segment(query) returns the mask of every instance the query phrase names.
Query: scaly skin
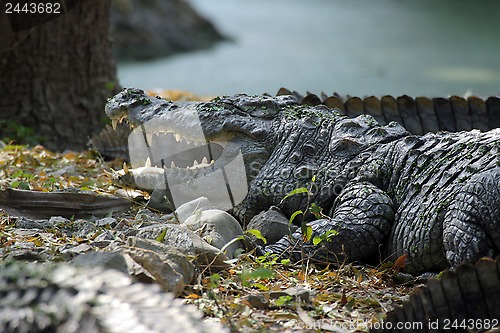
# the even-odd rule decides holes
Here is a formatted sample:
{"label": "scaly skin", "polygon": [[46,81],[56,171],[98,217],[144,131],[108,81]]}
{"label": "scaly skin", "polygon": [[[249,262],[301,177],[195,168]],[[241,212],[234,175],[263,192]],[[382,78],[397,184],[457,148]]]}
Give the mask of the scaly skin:
{"label": "scaly skin", "polygon": [[[298,259],[305,253],[317,260],[342,260],[367,261],[375,259],[396,258],[407,252],[407,270],[412,273],[438,271],[461,262],[476,261],[480,256],[497,254],[500,248],[498,219],[500,203],[499,129],[484,133],[478,131],[454,133],[428,134],[422,137],[412,135],[395,122],[382,126],[373,117],[364,115],[351,119],[322,105],[314,106],[299,105],[296,98],[289,96],[268,97],[240,95],[220,98],[208,103],[174,103],[144,95],[141,90],[129,89],[117,95],[107,104],[106,113],[114,120],[126,119],[132,124],[139,125],[153,119],[169,120],[175,114],[197,112],[207,141],[223,137],[235,146],[239,146],[245,162],[248,181],[248,193],[244,201],[234,208],[233,212],[244,225],[255,215],[273,205],[278,206],[286,216],[290,216],[299,209],[305,211],[310,203],[318,204],[332,218],[313,220],[311,213],[305,216],[314,231],[313,237],[321,235],[332,229],[338,230],[339,235],[316,246],[310,243],[303,244],[300,232],[266,247],[266,251]],[[235,152],[227,147],[212,168],[188,174],[194,181],[205,172],[211,172],[229,163]],[[176,124],[177,134],[188,137],[193,124]],[[299,194],[283,199],[291,190],[302,187],[310,188],[310,195]],[[167,168],[166,172],[178,172]]]}
{"label": "scaly skin", "polygon": [[196,333],[209,332],[228,332],[222,326],[215,323],[210,324],[201,320],[201,313],[193,306],[183,305],[180,299],[174,299],[173,295],[160,292],[158,285],[149,285],[132,282],[130,277],[123,273],[112,269],[92,268],[78,268],[63,264],[11,262],[0,265],[0,322],[1,332],[50,332],[63,333],[84,332],[88,333],[135,332],[163,333],[174,332]]}
{"label": "scaly skin", "polygon": [[[500,129],[485,133],[471,132],[431,134],[421,137],[409,136],[378,148],[364,164],[334,203],[331,220],[320,220],[312,223],[314,231],[313,237],[318,236],[333,228],[341,233],[319,251],[315,256],[332,257],[344,252],[348,260],[367,260],[367,253],[380,253],[384,258],[389,256],[394,259],[406,253],[409,272],[439,271],[462,262],[474,262],[484,255],[494,256],[500,247],[500,234],[498,217],[500,213],[500,186],[499,147]],[[296,259],[301,256],[301,236],[299,231],[292,242],[287,236],[276,244],[266,247],[267,252],[281,253],[294,246],[292,254]],[[305,244],[306,252],[312,252],[317,250],[313,245]],[[379,249],[379,245],[384,243],[386,248]],[[346,246],[353,243],[357,246]]]}
{"label": "scaly skin", "polygon": [[[403,306],[390,312],[385,320],[376,327],[371,328],[370,332],[374,333],[383,332],[408,332],[412,331],[425,332],[497,332],[500,327],[500,256],[495,261],[488,259],[482,259],[473,266],[469,264],[460,265],[455,272],[446,271],[440,279],[429,279],[427,286],[417,289]],[[407,327],[407,330],[397,329],[398,325],[402,327]]]}

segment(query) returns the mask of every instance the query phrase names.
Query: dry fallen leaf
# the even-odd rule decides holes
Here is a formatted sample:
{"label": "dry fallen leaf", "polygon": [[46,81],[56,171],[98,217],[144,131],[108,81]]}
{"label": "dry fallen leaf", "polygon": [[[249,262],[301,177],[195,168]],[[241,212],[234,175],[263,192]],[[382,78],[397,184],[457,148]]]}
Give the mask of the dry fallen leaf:
{"label": "dry fallen leaf", "polygon": [[396,272],[398,272],[404,268],[406,264],[406,259],[408,255],[406,253],[402,255],[397,259],[392,267],[392,271],[393,270]]}
{"label": "dry fallen leaf", "polygon": [[345,289],[343,289],[342,292],[341,298],[339,303],[343,306],[344,305],[348,303],[348,298],[347,300]]}
{"label": "dry fallen leaf", "polygon": [[190,294],[184,297],[187,299],[199,299],[200,297],[199,295],[194,293],[190,293]]}

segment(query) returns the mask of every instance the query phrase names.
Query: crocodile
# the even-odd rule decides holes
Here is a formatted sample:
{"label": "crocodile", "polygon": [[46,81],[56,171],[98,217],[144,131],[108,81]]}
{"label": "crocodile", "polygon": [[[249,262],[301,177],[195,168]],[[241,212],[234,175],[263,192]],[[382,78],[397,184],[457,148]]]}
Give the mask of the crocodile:
{"label": "crocodile", "polygon": [[495,260],[483,258],[473,266],[469,264],[462,264],[454,271],[445,271],[440,279],[429,279],[426,286],[418,288],[403,305],[388,313],[383,321],[373,324],[370,333],[389,332],[448,332],[452,331],[459,332],[491,332],[500,330],[500,256]]}
{"label": "crocodile", "polygon": [[119,332],[147,332],[151,333],[174,332],[197,333],[208,332],[221,333],[230,331],[219,323],[202,321],[202,314],[195,306],[183,304],[180,299],[175,299],[172,294],[162,292],[157,284],[134,283],[128,275],[117,270],[101,268],[81,268],[65,263],[33,263],[18,261],[12,261],[0,264],[0,331],[5,333],[16,332],[56,332],[61,333],[84,332],[90,333]]}
{"label": "crocodile", "polygon": [[[364,114],[371,115],[381,124],[387,124],[394,121],[400,124],[412,134],[422,135],[431,132],[437,132],[441,130],[452,131],[452,132],[476,129],[486,131],[500,127],[500,96],[492,96],[485,98],[474,96],[462,97],[458,96],[429,98],[424,96],[413,98],[407,95],[395,97],[388,95],[379,98],[374,96],[363,97],[349,96],[344,97],[336,93],[329,95],[323,93],[319,96],[308,92],[305,96],[295,91],[291,91],[285,88],[280,88],[276,95],[287,95],[294,96],[300,104],[312,106],[322,104],[352,118]],[[131,131],[127,126],[119,126],[114,129],[108,125],[104,129],[92,136],[91,145],[106,158],[113,159],[129,160],[127,138]]]}
{"label": "crocodile", "polygon": [[[150,161],[153,166],[163,167],[165,174],[182,175],[178,182],[190,182],[193,187],[206,175],[217,171],[232,162],[238,152],[242,154],[246,169],[248,193],[231,211],[244,226],[257,214],[276,205],[286,217],[295,217],[294,222],[307,225],[291,235],[284,235],[278,242],[265,246],[264,251],[297,260],[309,258],[318,262],[341,262],[346,261],[369,262],[406,256],[405,270],[410,273],[438,272],[465,262],[474,262],[483,256],[493,256],[499,253],[500,179],[500,129],[483,132],[476,130],[453,133],[447,132],[429,133],[423,136],[413,135],[394,121],[382,126],[370,114],[350,118],[324,105],[309,106],[300,104],[294,96],[249,96],[244,94],[217,98],[210,102],[192,102],[176,103],[147,95],[140,89],[126,89],[108,101],[105,112],[116,123],[124,120],[138,128],[155,119],[167,124],[180,119],[174,126],[158,129],[152,135],[175,136],[177,141],[191,141],[192,123],[182,121],[182,115],[197,113],[207,144],[222,138],[229,142],[211,164],[177,167],[174,161]],[[337,231],[318,245],[314,240],[328,234],[332,230]],[[303,230],[311,230],[311,235],[305,237]],[[296,212],[304,212],[299,219]]]}

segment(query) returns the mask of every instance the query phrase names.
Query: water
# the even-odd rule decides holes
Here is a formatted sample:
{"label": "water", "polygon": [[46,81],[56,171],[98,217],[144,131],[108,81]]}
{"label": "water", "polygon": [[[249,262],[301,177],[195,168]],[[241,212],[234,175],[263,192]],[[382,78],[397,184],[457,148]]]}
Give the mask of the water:
{"label": "water", "polygon": [[146,89],[157,88],[186,90],[199,94],[218,95],[244,92],[254,94],[266,92],[274,93],[282,86],[302,92],[338,92],[343,94],[364,95],[402,94],[435,96],[455,94],[460,95],[469,92],[485,96],[500,93],[500,2],[496,0],[484,0],[477,2],[462,0],[423,0],[419,1],[393,0],[191,0],[192,5],[216,24],[222,32],[232,37],[235,41],[219,43],[215,48],[146,62],[118,64],[119,77],[123,86],[132,86]]}

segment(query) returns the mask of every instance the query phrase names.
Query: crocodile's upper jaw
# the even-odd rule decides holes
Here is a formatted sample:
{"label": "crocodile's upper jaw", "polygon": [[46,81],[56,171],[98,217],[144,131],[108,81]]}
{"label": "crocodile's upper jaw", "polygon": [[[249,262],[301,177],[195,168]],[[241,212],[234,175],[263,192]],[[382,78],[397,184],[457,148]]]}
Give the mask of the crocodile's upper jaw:
{"label": "crocodile's upper jaw", "polygon": [[207,172],[211,169],[223,166],[229,163],[240,153],[253,160],[268,154],[267,149],[260,144],[267,136],[272,122],[255,117],[251,118],[247,113],[236,110],[227,110],[204,108],[202,103],[194,102],[174,103],[161,98],[148,96],[140,89],[126,89],[108,101],[105,111],[114,124],[125,122],[135,129],[129,137],[129,146],[131,163],[133,168],[143,167],[148,159],[151,165],[171,169],[186,169],[190,171],[202,171]]}

